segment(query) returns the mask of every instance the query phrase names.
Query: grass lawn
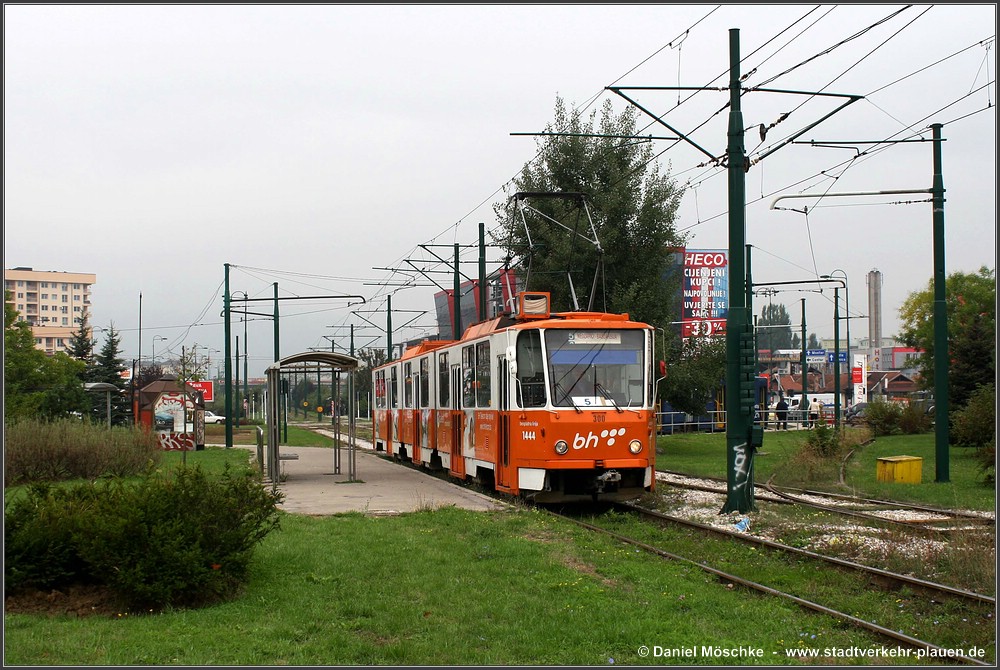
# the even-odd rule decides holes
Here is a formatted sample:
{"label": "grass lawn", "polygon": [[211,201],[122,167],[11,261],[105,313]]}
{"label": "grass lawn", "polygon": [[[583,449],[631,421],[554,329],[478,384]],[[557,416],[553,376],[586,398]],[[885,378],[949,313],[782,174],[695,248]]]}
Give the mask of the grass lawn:
{"label": "grass lawn", "polygon": [[[252,580],[239,600],[199,610],[182,610],[144,616],[92,617],[5,615],[5,663],[16,665],[494,665],[731,664],[748,665],[801,664],[785,657],[787,649],[883,646],[872,636],[788,603],[725,586],[693,565],[663,560],[530,509],[485,513],[446,508],[394,517],[370,518],[356,513],[322,518],[288,515],[255,553]],[[667,658],[654,655],[657,648],[672,651],[695,650],[695,656]],[[755,655],[735,659],[711,656],[722,649]],[[641,647],[654,651],[643,657]]]}
{"label": "grass lawn", "polygon": [[[767,482],[773,475],[775,484],[852,494],[872,498],[897,500],[947,508],[963,508],[994,511],[996,507],[995,487],[984,484],[972,449],[955,447],[949,449],[949,482],[935,483],[935,437],[933,433],[879,437],[862,447],[867,431],[847,428],[847,441],[855,446],[849,458],[847,449],[837,458],[821,464],[799,457],[810,431],[769,431],[765,433],[763,445],[754,459],[754,479],[757,484]],[[726,478],[726,437],[724,433],[679,433],[659,437],[657,444],[657,468],[697,476]],[[922,459],[922,484],[885,483],[877,481],[877,458],[897,455],[915,456]],[[846,457],[845,487],[839,484],[840,466]]]}
{"label": "grass lawn", "polygon": [[[250,581],[238,599],[207,608],[112,616],[4,614],[4,665],[697,665],[803,665],[788,653],[803,649],[904,649],[839,621],[775,599],[728,586],[693,565],[662,559],[576,527],[543,512],[520,506],[508,511],[483,513],[450,508],[391,517],[369,517],[356,513],[321,518],[282,513],[281,527],[266,537],[253,556]],[[856,452],[847,469],[848,486],[867,496],[912,499],[939,506],[995,509],[994,489],[981,485],[970,454],[952,449],[950,483],[933,483],[933,435],[880,439]],[[664,436],[659,439],[658,467],[704,476],[725,477],[726,438],[722,433]],[[806,432],[768,433],[755,465],[756,481],[788,479],[806,437]],[[198,452],[166,452],[160,468],[197,464],[211,472],[249,462],[253,450],[211,448]],[[887,485],[874,481],[877,457],[901,454],[925,457],[921,485]],[[986,645],[989,659],[995,658],[995,622],[962,619],[974,637],[955,629],[954,646]],[[863,609],[910,607],[910,593],[887,595],[872,590]],[[936,633],[937,615],[919,611],[903,618],[908,634]],[[827,664],[914,665],[914,657],[826,659]],[[737,545],[723,544],[734,568],[744,560],[764,560]],[[789,579],[816,582],[816,571],[792,566]],[[315,439],[290,426],[289,437],[312,447]],[[775,572],[765,561],[750,570],[760,575]],[[811,487],[835,489],[836,475]],[[708,561],[709,542],[693,539]]]}

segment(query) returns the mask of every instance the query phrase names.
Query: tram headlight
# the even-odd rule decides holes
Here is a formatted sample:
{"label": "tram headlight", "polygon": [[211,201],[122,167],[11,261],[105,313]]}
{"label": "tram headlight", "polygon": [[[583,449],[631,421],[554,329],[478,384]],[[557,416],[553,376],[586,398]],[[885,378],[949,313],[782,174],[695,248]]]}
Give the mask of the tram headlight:
{"label": "tram headlight", "polygon": [[638,454],[642,451],[643,445],[639,440],[635,439],[629,443],[629,448],[630,452],[634,454]]}
{"label": "tram headlight", "polygon": [[568,443],[564,440],[558,440],[555,444],[555,450],[557,454],[562,455],[566,454],[568,451]]}

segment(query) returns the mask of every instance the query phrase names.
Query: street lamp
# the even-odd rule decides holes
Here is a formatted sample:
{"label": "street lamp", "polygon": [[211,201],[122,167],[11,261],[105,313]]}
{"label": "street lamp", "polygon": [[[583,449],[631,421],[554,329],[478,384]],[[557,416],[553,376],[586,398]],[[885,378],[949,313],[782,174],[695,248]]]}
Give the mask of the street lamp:
{"label": "street lamp", "polygon": [[[849,296],[848,277],[846,271],[839,269],[835,269],[829,274],[825,275],[821,275],[821,278],[828,279],[833,278],[833,274],[838,272],[843,274],[845,293],[845,308],[847,313],[845,318],[847,322],[846,329],[847,346],[846,347],[846,356],[848,365],[848,369],[851,373],[849,377],[849,381],[851,392],[851,397],[853,400],[853,362],[851,358],[851,348],[850,325],[851,316],[849,304]],[[862,383],[867,383],[867,380],[862,380]]]}
{"label": "street lamp", "polygon": [[155,345],[156,341],[161,340],[167,340],[168,338],[164,336],[155,336],[152,340],[152,360],[151,365],[155,365],[156,358],[155,351]]}

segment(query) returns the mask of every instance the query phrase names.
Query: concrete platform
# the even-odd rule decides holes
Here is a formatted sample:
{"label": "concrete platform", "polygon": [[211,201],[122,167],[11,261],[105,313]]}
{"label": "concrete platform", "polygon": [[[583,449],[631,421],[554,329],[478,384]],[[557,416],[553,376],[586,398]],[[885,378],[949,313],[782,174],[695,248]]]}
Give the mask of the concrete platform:
{"label": "concrete platform", "polygon": [[[285,498],[280,508],[287,512],[320,516],[351,512],[375,515],[390,515],[448,506],[481,511],[503,509],[505,504],[378,455],[372,449],[359,447],[356,453],[356,482],[348,482],[347,449],[341,449],[341,474],[334,474],[334,450],[330,448],[280,446],[282,476],[278,486]],[[287,459],[292,454],[298,455],[296,460]]]}

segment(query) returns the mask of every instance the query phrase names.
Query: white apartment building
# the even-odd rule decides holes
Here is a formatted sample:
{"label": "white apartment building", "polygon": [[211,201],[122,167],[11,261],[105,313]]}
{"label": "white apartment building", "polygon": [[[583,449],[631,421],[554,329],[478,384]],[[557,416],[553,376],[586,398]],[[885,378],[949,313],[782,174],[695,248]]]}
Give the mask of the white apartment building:
{"label": "white apartment building", "polygon": [[96,283],[96,274],[52,271],[36,271],[29,267],[17,267],[4,270],[4,282],[7,300],[18,313],[18,321],[25,321],[30,325],[35,337],[35,347],[49,354],[67,350],[73,333],[79,329],[80,323],[91,313],[91,286]]}

